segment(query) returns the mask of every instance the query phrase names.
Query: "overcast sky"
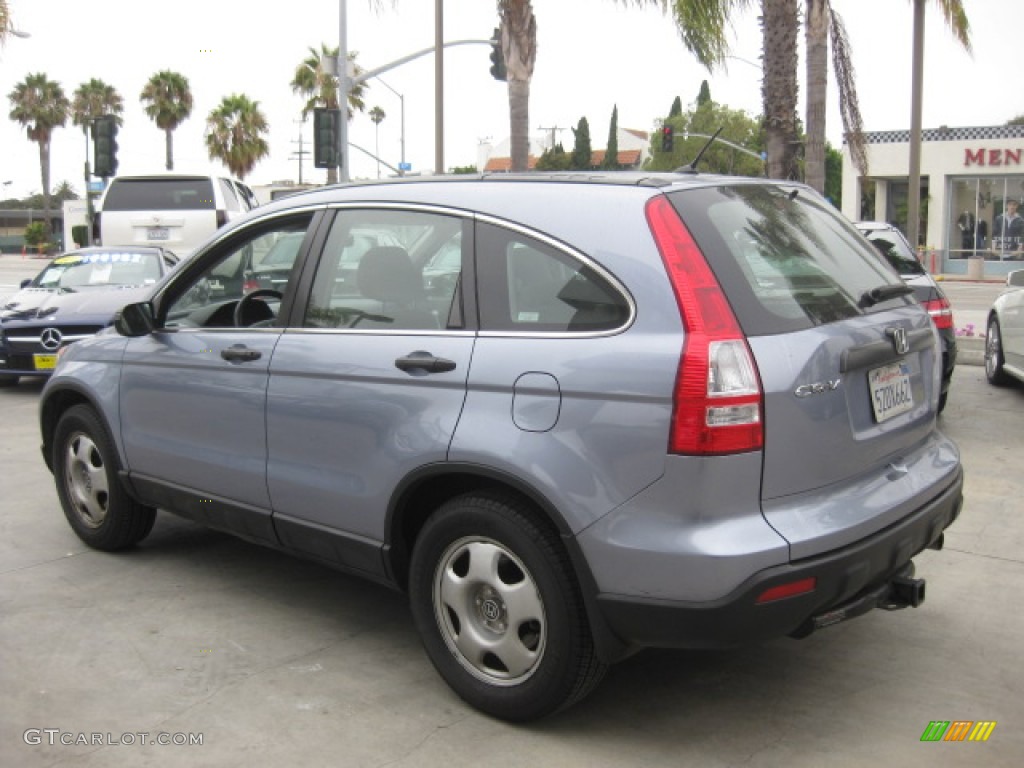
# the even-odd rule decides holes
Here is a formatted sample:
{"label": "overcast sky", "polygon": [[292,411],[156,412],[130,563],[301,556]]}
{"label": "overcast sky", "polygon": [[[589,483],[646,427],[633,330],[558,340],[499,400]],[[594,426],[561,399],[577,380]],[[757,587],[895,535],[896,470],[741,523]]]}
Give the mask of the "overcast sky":
{"label": "overcast sky", "polygon": [[[10,38],[0,53],[0,94],[3,98],[0,144],[0,198],[42,191],[37,146],[9,116],[11,91],[27,74],[41,72],[61,83],[69,99],[79,84],[96,77],[117,88],[125,100],[124,124],[118,137],[120,173],[158,172],[164,168],[164,135],[144,113],[137,97],[150,75],[167,68],[188,76],[194,95],[194,114],[174,133],[175,170],[210,169],[203,138],[206,117],[226,94],[242,93],[259,102],[270,124],[270,156],[257,165],[247,180],[254,185],[298,177],[297,143],[301,132],[310,150],[311,122],[299,124],[302,101],[288,85],[309,46],[337,45],[339,0],[303,0],[263,5],[247,0],[182,0],[156,3],[128,0],[8,0],[15,25],[30,38]],[[709,75],[686,51],[670,18],[653,9],[639,10],[607,0],[533,0],[538,29],[538,55],[529,98],[531,134],[554,126],[568,151],[574,142],[570,128],[587,117],[594,148],[605,147],[612,108],[618,106],[619,126],[650,131],[679,95],[685,107],[695,100],[703,79],[708,79],[713,100],[755,116],[760,113],[760,32],[755,9],[736,20],[728,70]],[[923,127],[997,125],[1024,113],[1024,88],[1019,61],[1024,39],[1024,11],[1019,0],[964,0],[971,21],[974,53],[969,56],[949,35],[933,2],[927,4],[926,78]],[[867,130],[907,129],[909,121],[912,3],[908,0],[833,0],[845,19],[853,51],[862,112]],[[480,141],[502,142],[509,134],[507,86],[489,77],[489,50],[484,46],[459,46],[445,52],[445,165],[474,165]],[[374,13],[368,0],[348,0],[348,44],[363,68],[372,69],[434,44],[434,0],[401,0]],[[382,76],[404,98],[406,157],[415,171],[429,171],[434,165],[433,56],[427,56]],[[497,20],[494,0],[445,0],[445,40],[489,38]],[[68,179],[80,193],[83,187],[84,138],[70,122],[53,135],[51,185]],[[367,107],[380,106],[387,115],[379,127],[380,156],[397,166],[400,153],[401,101],[383,85],[373,85],[366,95]],[[351,121],[350,141],[373,152],[376,127],[365,113]],[[838,147],[842,135],[834,82],[830,80],[828,138]],[[351,152],[352,177],[376,177],[376,163],[354,148]],[[325,178],[307,156],[303,172],[305,181]]]}

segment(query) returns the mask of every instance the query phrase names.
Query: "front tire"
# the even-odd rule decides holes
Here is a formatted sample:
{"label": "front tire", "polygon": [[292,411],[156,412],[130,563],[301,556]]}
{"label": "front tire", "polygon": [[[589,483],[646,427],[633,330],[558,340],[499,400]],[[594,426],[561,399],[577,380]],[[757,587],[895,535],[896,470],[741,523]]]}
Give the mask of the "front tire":
{"label": "front tire", "polygon": [[112,442],[95,411],[88,405],[78,405],[71,408],[60,418],[54,436],[52,461],[58,495],[66,517],[73,530],[90,547],[106,551],[116,551],[135,545],[146,537],[153,527],[156,513],[154,509],[140,504],[130,497],[120,483],[118,458]]}
{"label": "front tire", "polygon": [[1003,369],[1005,360],[1002,346],[1000,324],[994,315],[989,321],[985,340],[984,365],[986,376],[989,382],[996,386],[1006,386],[1012,381]]}
{"label": "front tire", "polygon": [[415,543],[410,570],[410,593],[413,616],[430,659],[450,687],[469,704],[490,715],[510,721],[526,721],[542,717],[580,700],[596,686],[607,667],[597,659],[575,575],[557,535],[531,507],[511,495],[482,493],[459,496],[442,505],[428,520]]}

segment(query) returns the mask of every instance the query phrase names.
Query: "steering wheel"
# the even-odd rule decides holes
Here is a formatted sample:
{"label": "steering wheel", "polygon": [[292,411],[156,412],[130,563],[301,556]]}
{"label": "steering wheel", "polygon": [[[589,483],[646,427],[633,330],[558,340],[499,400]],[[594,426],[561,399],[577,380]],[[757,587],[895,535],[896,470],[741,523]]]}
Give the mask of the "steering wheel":
{"label": "steering wheel", "polygon": [[235,305],[233,317],[235,327],[248,327],[260,324],[265,324],[275,319],[276,316],[265,300],[271,298],[282,299],[282,293],[272,289],[258,289],[243,296]]}

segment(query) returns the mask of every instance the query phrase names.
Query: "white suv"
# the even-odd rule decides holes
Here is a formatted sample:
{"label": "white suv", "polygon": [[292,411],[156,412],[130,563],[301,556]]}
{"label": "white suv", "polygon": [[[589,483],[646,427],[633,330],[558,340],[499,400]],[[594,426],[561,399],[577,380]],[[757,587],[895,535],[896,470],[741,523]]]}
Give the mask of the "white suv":
{"label": "white suv", "polygon": [[153,245],[168,249],[182,257],[186,256],[224,224],[257,206],[258,202],[251,189],[239,180],[211,175],[157,174],[142,176],[119,176],[111,180],[106,190],[94,223],[94,236],[105,245]]}

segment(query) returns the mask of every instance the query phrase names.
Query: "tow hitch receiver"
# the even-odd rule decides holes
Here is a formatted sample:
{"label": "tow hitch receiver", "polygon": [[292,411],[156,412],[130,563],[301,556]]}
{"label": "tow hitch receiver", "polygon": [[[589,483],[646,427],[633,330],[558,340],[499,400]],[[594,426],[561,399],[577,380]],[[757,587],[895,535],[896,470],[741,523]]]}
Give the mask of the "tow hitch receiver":
{"label": "tow hitch receiver", "polygon": [[925,600],[925,580],[914,578],[914,563],[909,563],[888,581],[822,613],[813,616],[792,633],[791,637],[800,638],[805,637],[815,631],[864,614],[875,608],[881,608],[887,610],[897,610],[909,607],[919,607]]}
{"label": "tow hitch receiver", "polygon": [[888,610],[896,610],[908,607],[919,607],[925,600],[925,580],[908,577],[898,576],[889,583],[889,591],[879,602],[878,607]]}

